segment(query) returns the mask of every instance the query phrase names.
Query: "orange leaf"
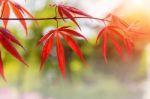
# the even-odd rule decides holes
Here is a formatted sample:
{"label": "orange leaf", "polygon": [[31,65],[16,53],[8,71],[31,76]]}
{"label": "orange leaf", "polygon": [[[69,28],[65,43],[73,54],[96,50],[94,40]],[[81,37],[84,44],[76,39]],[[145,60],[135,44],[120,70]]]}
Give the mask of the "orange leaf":
{"label": "orange leaf", "polygon": [[125,61],[125,60],[122,50],[120,46],[111,33],[109,33],[109,36],[116,49],[123,61]]}
{"label": "orange leaf", "polygon": [[[2,6],[2,16],[1,14],[2,18],[9,18],[10,14],[10,9],[7,1],[5,1]],[[9,20],[3,20],[3,23],[6,29],[8,21]]]}
{"label": "orange leaf", "polygon": [[[23,12],[21,13],[26,13],[27,15],[33,19],[34,19],[36,18],[23,7],[17,3],[14,3],[17,8],[21,11]],[[38,23],[35,19],[34,21],[38,26]]]}
{"label": "orange leaf", "polygon": [[[11,5],[13,11],[17,18],[24,18],[22,14],[19,9],[18,9],[14,3],[10,2],[10,6]],[[27,34],[27,26],[25,20],[20,20],[20,21],[26,32]]]}

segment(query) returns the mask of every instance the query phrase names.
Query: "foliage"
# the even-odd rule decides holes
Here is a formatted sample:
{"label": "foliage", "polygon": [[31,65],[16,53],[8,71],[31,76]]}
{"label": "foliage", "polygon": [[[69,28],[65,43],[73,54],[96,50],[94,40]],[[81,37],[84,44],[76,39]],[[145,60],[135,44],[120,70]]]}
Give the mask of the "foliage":
{"label": "foliage", "polygon": [[[63,20],[65,23],[66,21],[65,20],[70,20],[81,30],[82,30],[78,23],[76,19],[80,18],[84,19],[88,19],[95,20],[99,22],[103,22],[105,26],[102,30],[99,31],[96,42],[98,43],[98,42],[102,37],[102,52],[106,63],[108,62],[107,59],[107,38],[109,37],[115,47],[116,50],[119,54],[122,59],[125,60],[122,49],[119,43],[118,38],[121,42],[123,42],[124,46],[129,54],[131,54],[133,49],[134,45],[131,38],[130,37],[127,33],[128,32],[136,32],[131,25],[129,25],[121,19],[118,17],[112,14],[107,15],[106,17],[102,19],[94,17],[74,7],[72,7],[65,5],[60,2],[59,4],[53,4],[55,5],[50,4],[50,6],[55,7],[55,16],[51,18],[36,18],[32,15],[23,7],[19,4],[15,2],[8,0],[0,0],[1,12],[1,17],[0,19],[3,20],[3,24],[4,26],[0,28],[1,35],[0,36],[0,41],[4,48],[11,54],[19,60],[24,64],[26,65],[25,61],[23,59],[18,53],[11,43],[15,43],[20,46],[23,47],[15,37],[11,35],[11,31],[10,33],[7,28],[8,20],[19,20],[23,27],[26,33],[28,32],[27,29],[26,20],[35,20],[33,21],[42,20],[55,20],[57,25],[57,28],[49,31],[48,33],[39,40],[38,44],[45,42],[43,46],[41,57],[41,65],[40,69],[42,69],[44,64],[50,53],[54,42],[54,36],[56,39],[56,49],[58,62],[61,73],[64,79],[66,78],[65,69],[65,60],[64,49],[62,45],[62,41],[61,38],[64,38],[66,42],[69,46],[79,57],[83,62],[85,65],[86,63],[84,57],[82,54],[78,45],[71,36],[83,38],[83,39],[88,40],[84,36],[74,30],[70,29],[71,26],[64,26],[60,27],[58,26],[59,20]],[[1,57],[0,58],[0,73],[4,80],[5,79],[3,69],[3,65]],[[10,18],[10,9],[12,9],[12,12],[15,14],[16,18]],[[24,14],[28,15],[31,18],[24,18]],[[117,36],[118,39],[116,39]]]}

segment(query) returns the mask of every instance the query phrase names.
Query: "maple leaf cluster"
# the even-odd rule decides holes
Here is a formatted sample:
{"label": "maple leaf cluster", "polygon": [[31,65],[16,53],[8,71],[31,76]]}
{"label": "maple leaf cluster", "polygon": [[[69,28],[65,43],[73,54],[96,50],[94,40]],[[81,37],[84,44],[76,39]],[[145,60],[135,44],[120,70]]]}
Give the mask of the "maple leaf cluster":
{"label": "maple leaf cluster", "polygon": [[[1,10],[1,18],[9,18],[10,14],[11,9],[10,11],[11,8],[13,12],[17,18],[24,19],[23,13],[24,14],[26,14],[30,17],[34,19],[34,17],[23,7],[19,4],[15,2],[8,0],[0,0]],[[20,20],[20,22],[25,30],[27,34],[27,26],[25,20]],[[8,20],[3,20],[4,27],[6,28],[8,23]]]}
{"label": "maple leaf cluster", "polygon": [[[74,39],[71,37],[79,37],[84,39],[87,40],[82,34],[74,30],[70,29],[70,26],[64,26],[62,27],[58,27],[55,29],[50,31],[38,41],[38,44],[45,42],[42,49],[41,56],[41,63],[40,70],[42,70],[45,62],[51,52],[51,51],[55,41],[56,43],[56,49],[57,57],[59,68],[64,79],[66,78],[65,67],[65,54],[63,46],[61,41],[64,39],[68,45],[79,57],[86,66],[86,62],[78,45]],[[125,60],[125,58],[123,54],[122,48],[116,38],[117,36],[121,42],[123,42],[124,45],[128,53],[131,54],[133,49],[134,45],[130,36],[125,33],[129,31],[131,32],[132,30],[131,26],[129,25],[124,21],[118,17],[112,14],[109,14],[108,16],[103,19],[110,20],[106,22],[108,23],[107,24],[103,29],[99,31],[96,42],[98,43],[101,38],[102,42],[102,52],[106,63],[108,63],[107,56],[107,39],[109,38],[122,59]],[[8,19],[10,16],[10,10],[11,8],[13,12],[18,20],[19,20],[27,34],[27,26],[25,21],[24,14],[28,15],[28,16],[33,19],[37,19],[29,13],[26,9],[19,4],[15,2],[8,0],[0,0],[1,12],[1,19],[3,19],[3,23],[4,27],[0,27],[0,42],[5,49],[16,58],[24,64],[27,65],[23,59],[19,54],[15,48],[13,47],[12,43],[14,43],[22,47],[23,49],[23,47],[17,39],[12,35],[10,31],[7,30]],[[98,21],[102,19],[95,18],[88,14],[76,8],[68,6],[61,4],[56,4],[58,5],[54,5],[60,18],[65,21],[66,19],[70,19],[73,23],[77,25],[81,31],[81,28],[76,20],[76,18],[83,18],[94,19]],[[1,56],[1,51],[0,54],[0,74],[5,81],[5,78],[3,68],[3,64]],[[57,21],[58,16],[56,16],[55,20]]]}
{"label": "maple leaf cluster", "polygon": [[133,42],[129,35],[126,33],[131,32],[132,28],[131,30],[130,24],[129,26],[125,21],[122,20],[118,17],[112,14],[109,14],[106,18],[106,19],[110,19],[110,20],[107,26],[104,27],[99,33],[97,37],[97,38],[96,42],[97,44],[101,37],[102,39],[102,50],[103,56],[105,60],[106,63],[108,63],[107,56],[107,39],[109,38],[114,46],[116,50],[122,59],[124,62],[125,60],[125,56],[124,58],[123,52],[121,46],[117,40],[119,37],[119,39],[124,45],[129,55],[130,55],[134,46]]}
{"label": "maple leaf cluster", "polygon": [[[23,48],[24,48],[20,43],[9,31],[4,28],[0,27],[0,42],[3,47],[12,55],[16,58],[21,62],[26,65],[27,65],[23,58],[22,58],[15,48],[12,44],[13,43],[14,43],[22,47]],[[1,56],[1,50],[0,53],[0,74],[5,81],[6,81],[4,74],[3,65],[2,59]]]}
{"label": "maple leaf cluster", "polygon": [[49,31],[46,35],[39,40],[38,44],[39,44],[46,40],[45,45],[43,46],[41,58],[42,62],[41,63],[41,70],[43,67],[43,65],[47,58],[52,48],[53,43],[54,39],[55,36],[56,38],[56,49],[57,55],[59,66],[60,69],[64,79],[66,78],[65,69],[65,62],[64,49],[62,45],[61,40],[60,41],[61,36],[65,39],[70,48],[78,55],[85,65],[86,63],[82,54],[79,47],[75,41],[69,36],[72,36],[81,37],[86,40],[86,38],[84,36],[77,32],[73,30],[69,29],[67,28],[69,27],[64,27],[66,26],[59,28],[58,29]]}

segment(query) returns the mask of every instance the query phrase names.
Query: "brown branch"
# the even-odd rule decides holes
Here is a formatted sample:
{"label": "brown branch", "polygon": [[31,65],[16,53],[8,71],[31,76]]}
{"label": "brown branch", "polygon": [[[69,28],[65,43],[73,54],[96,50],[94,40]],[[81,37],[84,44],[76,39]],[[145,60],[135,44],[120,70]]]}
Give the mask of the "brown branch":
{"label": "brown branch", "polygon": [[[53,17],[49,18],[0,18],[0,20],[62,20],[62,18],[56,17]],[[85,17],[73,17],[76,19],[90,19],[102,21],[109,21],[109,20],[97,18],[93,18]],[[64,17],[64,19],[68,19],[70,18]]]}

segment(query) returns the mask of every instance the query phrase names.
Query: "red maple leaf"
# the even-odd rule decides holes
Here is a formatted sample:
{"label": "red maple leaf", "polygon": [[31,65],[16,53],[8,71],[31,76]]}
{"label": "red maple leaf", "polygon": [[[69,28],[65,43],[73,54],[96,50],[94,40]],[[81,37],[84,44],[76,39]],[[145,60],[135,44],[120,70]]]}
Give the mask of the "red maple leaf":
{"label": "red maple leaf", "polygon": [[56,6],[59,14],[61,18],[65,21],[65,17],[69,18],[71,21],[72,21],[81,29],[79,25],[74,17],[86,17],[90,19],[93,18],[92,16],[76,8],[64,5],[60,4],[56,5],[52,5],[55,6]]}
{"label": "red maple leaf", "polygon": [[[0,41],[1,45],[5,48],[3,49],[7,49],[5,50],[7,51],[13,56],[21,62],[26,65],[27,65],[24,60],[20,55],[12,44],[13,43],[14,43],[22,47],[23,47],[20,43],[9,31],[4,28],[0,27]],[[1,56],[1,51],[0,54],[0,74],[4,80],[6,80],[4,74],[3,68],[3,64]]]}
{"label": "red maple leaf", "polygon": [[115,46],[116,50],[119,54],[123,61],[124,60],[125,60],[123,53],[122,48],[119,43],[117,39],[116,38],[116,37],[119,38],[119,39],[123,44],[126,49],[128,54],[131,55],[134,45],[132,40],[130,36],[131,35],[127,35],[132,32],[137,33],[134,28],[133,25],[130,25],[120,18],[112,14],[109,14],[104,18],[110,21],[107,21],[108,23],[99,33],[97,37],[97,38],[96,42],[97,44],[101,37],[102,39],[102,50],[103,56],[105,60],[106,63],[108,63],[107,56],[107,39],[110,38],[110,41],[111,39],[113,45]]}
{"label": "red maple leaf", "polygon": [[[1,11],[2,13],[1,14],[1,18],[9,18],[10,14],[11,9],[10,11],[11,8],[13,12],[17,18],[25,19],[24,18],[23,14],[26,14],[30,17],[34,19],[34,17],[23,7],[19,4],[15,2],[13,2],[9,0],[1,0],[0,3],[2,7]],[[27,34],[27,26],[25,20],[20,20],[20,22],[25,30]],[[6,29],[8,22],[8,20],[3,20],[3,23]]]}
{"label": "red maple leaf", "polygon": [[45,41],[46,41],[44,45],[42,50],[41,61],[41,65],[40,70],[42,70],[43,66],[51,51],[53,45],[54,39],[55,36],[56,40],[56,49],[58,61],[59,67],[62,75],[64,79],[66,78],[65,67],[65,59],[64,50],[63,46],[61,42],[61,36],[65,39],[70,48],[78,55],[85,65],[86,63],[82,54],[78,45],[77,44],[70,36],[80,37],[86,39],[84,36],[77,32],[73,30],[69,29],[69,28],[64,26],[64,27],[59,28],[54,30],[49,31],[46,35],[39,40],[38,44],[40,44]]}
{"label": "red maple leaf", "polygon": [[119,38],[119,39],[124,45],[127,50],[128,54],[130,55],[134,46],[133,42],[132,41],[128,35],[119,28],[114,26],[108,26],[104,27],[99,33],[96,41],[97,42],[97,44],[101,37],[102,39],[102,50],[103,56],[105,60],[106,63],[108,63],[107,56],[107,40],[109,37],[116,50],[124,62],[125,58],[126,57],[124,57],[122,49],[118,41],[118,40],[115,39],[116,37]]}

